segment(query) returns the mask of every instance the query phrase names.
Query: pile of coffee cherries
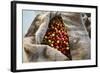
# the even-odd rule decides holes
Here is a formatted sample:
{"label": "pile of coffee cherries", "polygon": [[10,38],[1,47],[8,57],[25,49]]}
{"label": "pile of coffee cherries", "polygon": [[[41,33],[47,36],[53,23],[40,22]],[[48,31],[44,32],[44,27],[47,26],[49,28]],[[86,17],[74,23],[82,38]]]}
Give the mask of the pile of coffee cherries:
{"label": "pile of coffee cherries", "polygon": [[51,19],[46,33],[43,40],[43,43],[52,47],[55,49],[56,49],[62,53],[69,58],[70,61],[72,58],[70,53],[69,44],[69,38],[68,34],[65,30],[65,27],[62,19],[60,15],[58,16],[56,16]]}

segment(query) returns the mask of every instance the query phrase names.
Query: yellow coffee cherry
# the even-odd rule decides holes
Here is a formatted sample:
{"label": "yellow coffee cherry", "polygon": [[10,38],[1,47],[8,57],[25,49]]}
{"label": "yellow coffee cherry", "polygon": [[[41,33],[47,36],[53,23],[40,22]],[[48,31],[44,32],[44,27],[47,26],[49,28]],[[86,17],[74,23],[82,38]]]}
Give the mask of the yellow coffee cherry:
{"label": "yellow coffee cherry", "polygon": [[53,36],[55,36],[54,32],[52,35]]}
{"label": "yellow coffee cherry", "polygon": [[47,38],[47,36],[44,37]]}
{"label": "yellow coffee cherry", "polygon": [[69,47],[67,47],[67,50],[69,50]]}
{"label": "yellow coffee cherry", "polygon": [[51,42],[54,43],[54,41]]}
{"label": "yellow coffee cherry", "polygon": [[50,45],[53,47],[53,44]]}
{"label": "yellow coffee cherry", "polygon": [[59,40],[57,40],[57,43],[59,43]]}
{"label": "yellow coffee cherry", "polygon": [[50,42],[51,42],[51,40],[47,40]]}

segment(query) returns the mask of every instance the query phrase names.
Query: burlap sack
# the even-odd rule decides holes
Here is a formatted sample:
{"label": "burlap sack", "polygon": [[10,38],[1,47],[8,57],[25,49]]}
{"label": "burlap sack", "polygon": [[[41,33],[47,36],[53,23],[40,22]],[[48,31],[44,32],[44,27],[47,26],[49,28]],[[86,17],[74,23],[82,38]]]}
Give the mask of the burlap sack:
{"label": "burlap sack", "polygon": [[41,43],[45,34],[47,30],[50,19],[56,15],[61,15],[63,19],[63,21],[65,25],[66,31],[68,32],[69,36],[69,40],[71,52],[72,58],[73,60],[77,60],[90,59],[90,39],[86,30],[85,31],[85,27],[80,13],[73,13],[57,12],[44,12],[38,15],[36,15],[36,17],[33,21],[30,27],[23,40],[23,62],[30,62],[47,61],[65,61],[69,59],[59,51],[47,45],[42,45]]}

